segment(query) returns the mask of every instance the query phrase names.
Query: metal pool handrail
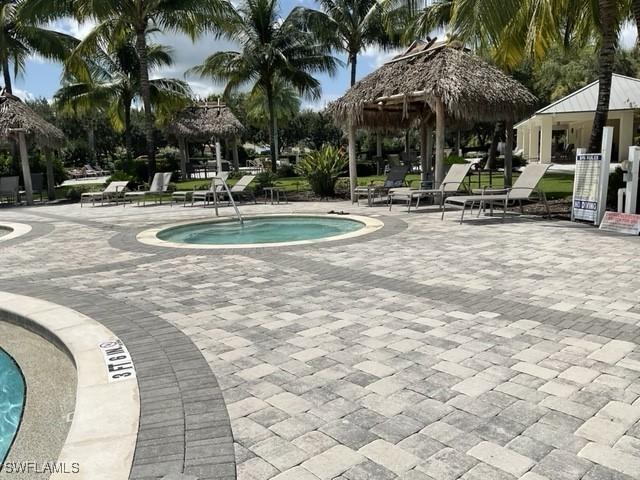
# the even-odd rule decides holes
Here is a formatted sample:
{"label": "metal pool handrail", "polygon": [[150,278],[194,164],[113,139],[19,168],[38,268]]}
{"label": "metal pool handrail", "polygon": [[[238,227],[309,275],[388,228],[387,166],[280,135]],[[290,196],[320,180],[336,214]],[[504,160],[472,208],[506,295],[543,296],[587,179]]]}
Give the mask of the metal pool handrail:
{"label": "metal pool handrail", "polygon": [[[228,196],[229,200],[233,207],[235,211],[238,221],[242,226],[244,222],[243,219],[237,206],[230,190],[224,178],[215,176],[214,179],[214,183],[218,183],[215,181],[220,181]],[[213,188],[214,203],[216,215],[218,217],[218,204],[217,187]]]}

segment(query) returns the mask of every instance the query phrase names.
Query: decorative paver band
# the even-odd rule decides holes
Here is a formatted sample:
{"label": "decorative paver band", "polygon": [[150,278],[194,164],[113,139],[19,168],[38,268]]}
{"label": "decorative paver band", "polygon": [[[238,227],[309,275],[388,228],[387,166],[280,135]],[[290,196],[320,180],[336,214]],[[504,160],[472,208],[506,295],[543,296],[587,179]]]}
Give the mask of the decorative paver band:
{"label": "decorative paver band", "polygon": [[[162,240],[157,236],[161,231],[182,226],[223,223],[237,220],[232,217],[219,217],[202,221],[192,222],[194,221],[183,222],[167,225],[142,231],[137,236],[138,241],[148,245],[169,247],[182,249],[213,250],[260,248],[285,247],[307,245],[352,239],[375,232],[385,226],[380,220],[369,217],[354,215],[340,215],[340,219],[355,221],[363,224],[362,228],[351,232],[318,239],[271,243],[249,244],[194,244],[180,243]],[[247,220],[270,218],[306,217],[325,218],[336,218],[336,215],[308,214],[295,213],[291,214],[257,215],[244,218]]]}
{"label": "decorative paver band", "polygon": [[0,230],[9,230],[9,233],[0,236],[0,242],[4,242],[19,237],[28,233],[32,230],[31,226],[27,224],[20,223],[6,222],[2,222],[0,225]]}
{"label": "decorative paver band", "polygon": [[[95,293],[87,293],[69,290],[36,280],[37,281],[0,282],[0,290],[15,292],[55,302],[63,302],[78,315],[84,314],[105,326],[124,342],[130,353],[136,370],[140,400],[139,425],[134,457],[129,478],[133,480],[161,479],[172,473],[194,475],[200,480],[236,480],[236,470],[232,434],[228,414],[218,382],[200,351],[186,335],[165,320],[135,307]],[[106,478],[128,478],[125,476],[107,476]],[[95,475],[91,480],[105,478]]]}
{"label": "decorative paver band", "polygon": [[[130,361],[126,368],[120,362],[106,363],[100,346],[107,343],[114,344],[117,340],[114,334],[104,326],[90,318],[75,311],[50,302],[0,291],[0,313],[10,321],[36,331],[46,338],[52,340],[68,353],[76,366],[78,376],[74,416],[69,432],[57,462],[62,465],[79,464],[79,471],[73,474],[57,473],[51,476],[51,480],[62,480],[70,476],[78,480],[95,480],[111,478],[127,478],[131,470],[138,431],[140,406],[138,385]],[[117,374],[113,370],[121,369]]]}

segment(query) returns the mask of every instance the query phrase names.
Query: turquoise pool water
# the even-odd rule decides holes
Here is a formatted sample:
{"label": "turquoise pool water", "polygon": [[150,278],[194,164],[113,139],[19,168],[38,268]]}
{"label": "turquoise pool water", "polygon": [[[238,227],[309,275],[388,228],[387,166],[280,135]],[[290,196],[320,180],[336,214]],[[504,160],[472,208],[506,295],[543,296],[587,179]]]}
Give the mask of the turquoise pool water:
{"label": "turquoise pool water", "polygon": [[23,407],[25,395],[25,386],[22,374],[18,366],[8,354],[0,348],[0,464],[4,461],[20,423]]}
{"label": "turquoise pool water", "polygon": [[159,239],[172,242],[193,244],[225,245],[279,243],[318,239],[336,236],[356,231],[364,227],[363,223],[350,219],[330,217],[316,217],[292,216],[290,217],[275,217],[253,218],[246,219],[242,225],[238,221],[204,223],[187,225],[166,229],[156,234]]}

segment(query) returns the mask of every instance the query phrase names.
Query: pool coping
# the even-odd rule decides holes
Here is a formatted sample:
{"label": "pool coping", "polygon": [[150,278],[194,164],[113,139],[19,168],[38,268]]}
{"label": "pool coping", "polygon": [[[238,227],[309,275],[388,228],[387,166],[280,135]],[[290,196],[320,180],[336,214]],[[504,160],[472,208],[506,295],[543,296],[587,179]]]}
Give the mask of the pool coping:
{"label": "pool coping", "polygon": [[[103,478],[107,471],[111,478],[128,478],[133,464],[140,419],[140,396],[136,376],[110,383],[104,356],[99,346],[103,342],[117,340],[113,332],[100,323],[76,311],[51,302],[8,292],[0,292],[0,311],[8,321],[29,329],[55,344],[69,355],[77,370],[77,387],[73,419],[69,432],[58,459],[58,464],[80,463],[80,472],[72,477],[78,480]],[[59,473],[51,476],[51,480],[66,479],[67,474]]]}
{"label": "pool coping", "polygon": [[7,234],[0,237],[0,243],[6,241],[14,239],[26,234],[30,232],[32,229],[31,225],[26,224],[22,223],[10,222],[0,221],[0,229],[7,229],[11,231]]}
{"label": "pool coping", "polygon": [[339,235],[317,239],[286,242],[270,243],[240,244],[212,245],[181,243],[162,240],[157,236],[160,232],[169,229],[189,225],[199,225],[209,223],[226,223],[232,221],[234,217],[227,216],[198,221],[184,221],[144,230],[137,234],[136,238],[138,242],[148,245],[182,249],[209,250],[230,250],[271,248],[318,244],[350,239],[374,233],[384,227],[384,223],[380,219],[359,215],[339,215],[304,213],[282,213],[278,214],[262,214],[252,215],[242,218],[249,219],[293,217],[328,218],[336,218],[354,221],[362,223],[364,227],[354,231]]}

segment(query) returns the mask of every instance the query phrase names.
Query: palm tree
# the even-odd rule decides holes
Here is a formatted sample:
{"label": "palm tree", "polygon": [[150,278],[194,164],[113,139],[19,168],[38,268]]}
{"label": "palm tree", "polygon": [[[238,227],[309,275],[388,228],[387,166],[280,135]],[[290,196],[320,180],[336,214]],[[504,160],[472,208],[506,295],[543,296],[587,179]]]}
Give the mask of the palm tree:
{"label": "palm tree", "polygon": [[6,92],[12,93],[12,64],[14,77],[24,71],[25,64],[28,57],[35,54],[48,59],[63,60],[77,42],[74,37],[42,27],[43,22],[52,17],[55,11],[55,2],[44,3],[30,0],[0,0],[0,65],[3,75]]}
{"label": "palm tree", "polygon": [[[276,151],[279,151],[279,141],[278,126],[284,124],[299,113],[301,102],[296,90],[290,85],[276,77],[274,84],[275,126],[275,133]],[[262,89],[254,88],[250,93],[245,102],[247,117],[253,125],[259,128],[269,129],[268,101]]]}
{"label": "palm tree", "polygon": [[316,36],[305,30],[306,9],[299,7],[292,10],[284,20],[279,16],[277,0],[244,0],[237,9],[227,25],[228,35],[240,45],[240,51],[224,51],[215,53],[206,59],[204,63],[191,70],[203,77],[209,77],[216,81],[226,82],[225,96],[241,87],[249,85],[255,90],[261,90],[266,98],[269,117],[269,128],[272,169],[277,170],[275,84],[278,78],[288,83],[304,98],[318,99],[321,93],[320,82],[311,74],[323,72],[334,73],[339,62],[330,55],[331,46],[318,40]]}
{"label": "palm tree", "polygon": [[[123,131],[128,158],[132,155],[131,120],[131,111],[134,101],[140,99],[139,60],[136,49],[131,42],[114,42],[103,47],[98,46],[81,59],[73,55],[66,64],[65,77],[65,85],[56,93],[55,98],[62,110],[76,114],[91,114],[97,110],[106,113],[116,131]],[[171,112],[184,107],[190,102],[191,90],[186,82],[174,79],[161,78],[149,80],[151,104],[157,116],[166,117]],[[173,61],[170,50],[163,46],[154,44],[147,47],[147,58],[151,69],[172,65]]]}
{"label": "palm tree", "polygon": [[319,0],[324,11],[312,10],[307,10],[309,26],[322,40],[331,44],[336,50],[347,54],[348,64],[351,68],[350,86],[354,85],[356,80],[357,66],[357,56],[368,47],[379,46],[386,49],[398,44],[397,38],[389,33],[383,22],[383,9],[378,0]]}
{"label": "palm tree", "polygon": [[148,156],[150,173],[155,172],[154,119],[151,96],[151,85],[149,77],[150,66],[148,57],[147,40],[148,34],[153,30],[179,32],[184,32],[194,40],[200,34],[209,29],[213,29],[222,24],[229,10],[228,3],[224,0],[75,0],[75,15],[80,19],[94,18],[100,22],[89,37],[89,41],[93,41],[97,37],[126,39],[133,33],[139,65],[140,94],[144,108]]}

